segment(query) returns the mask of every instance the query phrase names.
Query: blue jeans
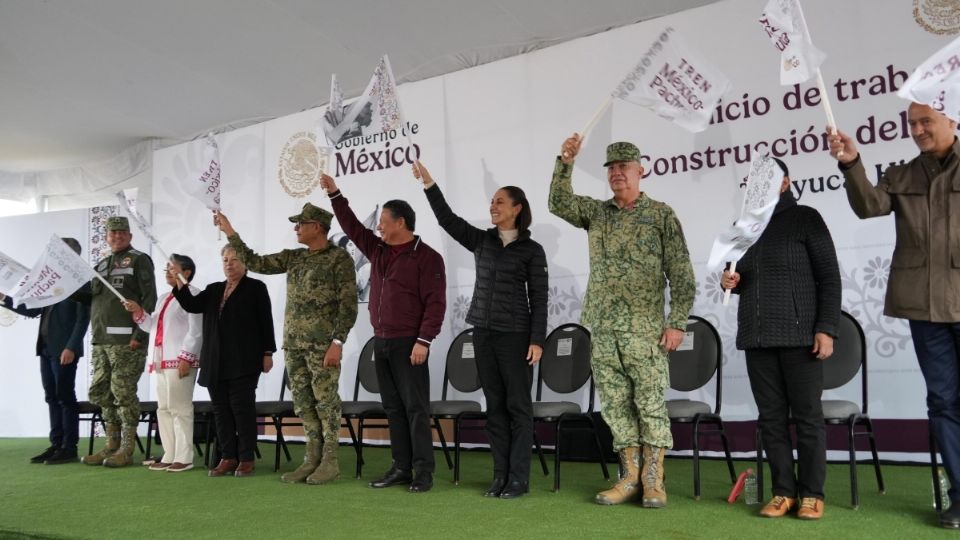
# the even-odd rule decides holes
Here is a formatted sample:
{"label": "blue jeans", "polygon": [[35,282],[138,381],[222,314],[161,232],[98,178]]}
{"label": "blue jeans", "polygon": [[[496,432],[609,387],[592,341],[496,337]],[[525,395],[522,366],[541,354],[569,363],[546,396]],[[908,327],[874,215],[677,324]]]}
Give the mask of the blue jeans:
{"label": "blue jeans", "polygon": [[951,501],[960,501],[960,323],[940,323],[910,320],[912,337],[920,368],[926,381],[928,416],[951,486],[949,493]]}
{"label": "blue jeans", "polygon": [[52,446],[67,449],[76,449],[78,441],[79,432],[78,407],[75,392],[75,382],[78,358],[68,365],[61,365],[59,355],[51,354],[45,347],[40,357],[41,379],[44,390],[45,400],[48,405],[50,426],[49,439]]}

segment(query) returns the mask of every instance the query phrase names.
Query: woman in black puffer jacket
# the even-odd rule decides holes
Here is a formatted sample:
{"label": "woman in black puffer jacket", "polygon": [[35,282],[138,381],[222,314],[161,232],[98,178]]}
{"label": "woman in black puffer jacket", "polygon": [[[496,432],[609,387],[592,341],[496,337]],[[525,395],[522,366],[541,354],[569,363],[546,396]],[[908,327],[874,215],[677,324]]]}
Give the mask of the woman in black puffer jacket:
{"label": "woman in black puffer jacket", "polygon": [[532,406],[530,394],[533,367],[540,359],[546,332],[548,275],[545,253],[541,245],[530,238],[531,211],[523,190],[513,186],[502,187],[494,195],[489,208],[493,227],[485,230],[472,226],[453,212],[427,170],[419,162],[414,165],[414,176],[423,180],[425,193],[441,227],[458,242],[475,255],[476,277],[473,299],[465,321],[474,326],[473,338],[479,374],[487,404],[487,427],[494,463],[494,481],[484,495],[492,497],[517,498],[528,492],[528,487],[533,436]]}
{"label": "woman in black puffer jacket", "polygon": [[[748,375],[759,413],[759,424],[772,475],[773,498],[760,512],[765,517],[781,517],[799,504],[798,517],[816,520],[822,515],[826,469],[825,431],[821,401],[823,381],[822,362],[831,356],[840,318],[841,285],[836,252],[829,231],[819,213],[813,208],[798,205],[791,191],[787,167],[781,160],[774,158],[784,174],[780,198],[769,223],[760,237],[737,264],[736,273],[723,272],[722,286],[739,294],[737,348],[745,351]],[[791,416],[796,423],[799,465],[795,475],[789,424]]]}

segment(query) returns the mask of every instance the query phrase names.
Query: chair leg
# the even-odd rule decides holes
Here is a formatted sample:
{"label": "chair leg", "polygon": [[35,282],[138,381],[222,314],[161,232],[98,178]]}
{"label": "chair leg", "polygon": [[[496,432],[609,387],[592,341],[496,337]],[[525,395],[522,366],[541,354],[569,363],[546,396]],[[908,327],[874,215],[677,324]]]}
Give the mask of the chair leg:
{"label": "chair leg", "polygon": [[[280,463],[280,458],[281,448],[288,452],[284,443],[282,431],[282,420],[276,415],[274,415],[273,420],[276,435],[275,450],[274,471],[275,473],[279,471]],[[289,453],[287,453],[288,461],[290,460]]]}
{"label": "chair leg", "polygon": [[928,423],[929,439],[930,459],[932,476],[932,480],[934,491],[934,502],[937,513],[944,511],[941,504],[942,494],[939,478],[939,467],[937,455],[937,447],[932,428]]}
{"label": "chair leg", "polygon": [[558,492],[560,487],[560,457],[561,443],[560,438],[562,421],[562,417],[556,422],[555,433],[555,447],[554,470],[554,492]]}
{"label": "chair leg", "polygon": [[700,500],[701,495],[700,472],[700,468],[699,455],[700,451],[699,447],[700,431],[700,418],[698,414],[693,423],[693,464],[694,498],[696,500]]}
{"label": "chair leg", "polygon": [[731,480],[731,484],[736,484],[737,476],[730,452],[729,447],[728,439],[723,426],[722,421],[720,421],[721,428],[720,429],[720,435],[730,476]]}
{"label": "chair leg", "polygon": [[538,436],[534,430],[534,442],[538,455],[539,459],[543,472],[544,476],[549,476],[549,470],[546,464],[545,459],[540,441]]}
{"label": "chair leg", "polygon": [[885,487],[882,475],[878,454],[874,432],[871,418],[865,418],[865,423],[869,433],[868,438],[871,450],[878,487],[879,493],[884,494],[885,492]]}
{"label": "chair leg", "polygon": [[361,474],[363,462],[362,454],[363,442],[363,434],[364,420],[363,416],[360,416],[358,422],[357,456],[356,471],[356,478],[361,479]]}
{"label": "chair leg", "polygon": [[855,439],[855,428],[856,422],[855,415],[848,420],[848,435],[849,453],[850,471],[851,493],[851,504],[854,510],[859,508],[859,498],[857,480],[857,465]]}
{"label": "chair leg", "polygon": [[602,471],[605,479],[610,480],[609,472],[605,458],[604,453],[595,421],[591,416],[586,416],[590,424],[592,429]]}
{"label": "chair leg", "polygon": [[452,470],[454,465],[449,453],[445,438],[439,418],[435,417],[431,420],[433,420],[433,426],[437,433],[446,462],[447,462],[448,468]]}
{"label": "chair leg", "polygon": [[458,415],[454,420],[454,465],[453,469],[454,473],[454,484],[459,485],[460,458],[461,440],[461,417]]}
{"label": "chair leg", "polygon": [[144,447],[140,438],[138,434],[136,435],[135,436],[135,441],[138,447],[139,451],[145,455],[146,455],[146,453]]}
{"label": "chair leg", "polygon": [[95,426],[96,426],[98,415],[94,414],[91,418],[90,423],[89,446],[88,456],[93,454],[94,446]]}
{"label": "chair leg", "polygon": [[360,444],[357,437],[351,418],[346,418],[346,423],[348,430],[354,449],[356,456],[356,461],[359,465],[362,461],[362,455],[360,451]]}
{"label": "chair leg", "polygon": [[756,461],[757,492],[759,501],[764,501],[763,460],[762,432],[758,425],[755,431]]}

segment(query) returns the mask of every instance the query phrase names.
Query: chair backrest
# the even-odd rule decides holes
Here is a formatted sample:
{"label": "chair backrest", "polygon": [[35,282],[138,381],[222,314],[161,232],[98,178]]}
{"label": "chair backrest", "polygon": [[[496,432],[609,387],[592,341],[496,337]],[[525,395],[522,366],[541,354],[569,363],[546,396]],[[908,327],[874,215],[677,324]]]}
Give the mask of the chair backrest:
{"label": "chair backrest", "polygon": [[722,379],[722,344],[718,331],[710,322],[700,316],[689,316],[686,331],[692,339],[685,337],[685,344],[675,351],[669,353],[670,388],[679,391],[688,392],[699,389],[713,379],[716,379],[716,401],[714,413],[719,414],[721,405]]}
{"label": "chair backrest", "polygon": [[546,338],[538,372],[536,398],[539,402],[542,398],[542,391],[544,384],[556,393],[565,394],[574,392],[590,382],[589,397],[590,404],[588,410],[592,411],[594,389],[591,364],[591,337],[589,331],[579,324],[569,323],[555,328]]}
{"label": "chair backrest", "polygon": [[862,327],[854,317],[842,310],[839,323],[837,339],[834,340],[834,353],[830,358],[823,362],[823,390],[835,389],[845,385],[855,377],[857,373],[861,373],[862,393],[862,410],[866,415],[867,403],[867,352],[864,333]]}
{"label": "chair backrest", "polygon": [[377,377],[374,356],[374,339],[372,336],[366,343],[362,349],[359,356],[356,376],[354,388],[354,401],[358,400],[359,390],[361,386],[366,391],[373,394],[379,394],[379,385]]}
{"label": "chair backrest", "polygon": [[442,391],[442,399],[446,401],[448,386],[451,386],[459,392],[468,393],[480,390],[481,384],[478,373],[476,357],[472,341],[473,329],[469,328],[460,333],[451,344],[447,352]]}

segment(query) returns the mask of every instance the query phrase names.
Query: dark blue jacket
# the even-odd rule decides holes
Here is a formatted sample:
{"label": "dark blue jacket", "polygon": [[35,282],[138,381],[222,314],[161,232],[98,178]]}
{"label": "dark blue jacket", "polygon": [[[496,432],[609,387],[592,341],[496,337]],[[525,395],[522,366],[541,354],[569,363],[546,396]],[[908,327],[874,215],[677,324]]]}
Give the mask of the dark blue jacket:
{"label": "dark blue jacket", "polygon": [[[74,352],[77,359],[83,356],[83,339],[89,325],[90,317],[90,306],[70,300],[65,300],[45,308],[27,308],[22,304],[16,307],[12,306],[12,298],[6,297],[3,301],[3,307],[27,317],[41,317],[41,325],[45,317],[49,317],[48,332],[46,343],[41,337],[39,329],[36,343],[36,354],[40,356],[45,345],[49,354],[58,357],[64,349],[69,349]],[[83,287],[89,290],[89,283]]]}

